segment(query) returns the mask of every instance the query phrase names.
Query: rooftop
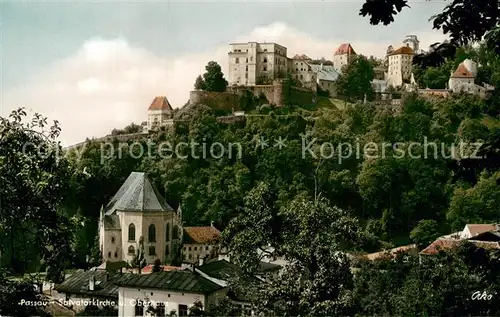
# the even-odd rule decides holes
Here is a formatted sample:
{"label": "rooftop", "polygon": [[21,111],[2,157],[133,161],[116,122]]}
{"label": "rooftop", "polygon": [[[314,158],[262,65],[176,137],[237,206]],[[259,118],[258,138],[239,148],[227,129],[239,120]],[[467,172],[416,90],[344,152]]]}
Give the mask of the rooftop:
{"label": "rooftop", "polygon": [[468,228],[471,235],[473,237],[479,234],[486,232],[495,230],[498,227],[494,224],[466,224],[466,226],[464,227]]}
{"label": "rooftop", "polygon": [[335,70],[333,66],[329,65],[323,65],[312,64],[308,64],[313,72],[317,73],[317,78],[320,80],[332,81],[336,81],[338,79],[339,73]]}
{"label": "rooftop", "polygon": [[219,238],[221,234],[219,230],[212,226],[205,226],[201,227],[184,227],[184,243],[191,244],[209,244],[215,242]]}
{"label": "rooftop", "polygon": [[297,54],[291,59],[306,60],[311,60],[311,58],[304,54],[301,55]]}
{"label": "rooftop", "polygon": [[173,109],[170,104],[166,96],[159,96],[155,97],[150,106],[148,109],[149,110],[164,110],[173,111]]}
{"label": "rooftop", "polygon": [[[182,268],[183,267],[162,265],[160,267],[162,270],[167,272],[168,271],[182,270]],[[143,274],[147,274],[152,273],[152,270],[154,265],[148,265],[141,269],[141,273]]]}
{"label": "rooftop", "polygon": [[334,55],[340,55],[349,54],[356,55],[356,54],[350,43],[344,43],[339,46],[335,52]]}
{"label": "rooftop", "polygon": [[414,52],[411,47],[405,46],[403,46],[393,51],[388,54],[389,56],[394,55],[403,55],[401,54],[408,55],[413,55],[414,53]]}
{"label": "rooftop", "polygon": [[124,274],[116,282],[116,284],[122,287],[127,287],[153,289],[158,289],[190,293],[203,294],[209,294],[223,287],[196,273],[189,270],[175,270],[166,272],[165,271],[148,274]]}
{"label": "rooftop", "polygon": [[[110,273],[105,270],[96,269],[98,270],[78,271],[69,276],[65,281],[58,285],[56,285],[54,289],[58,292],[67,294],[84,295],[90,295],[95,297],[114,298],[118,298],[118,287],[112,282],[119,274]],[[95,277],[95,285],[94,290],[89,290],[89,284],[91,277]],[[108,278],[106,281],[106,272],[108,274]]]}
{"label": "rooftop", "polygon": [[489,250],[492,249],[500,249],[500,244],[497,242],[482,241],[468,240],[446,239],[441,238],[441,239],[436,240],[423,250],[419,253],[426,255],[433,255],[437,254],[441,251],[457,248],[466,241],[471,243],[481,248]]}
{"label": "rooftop", "polygon": [[464,64],[465,63],[460,63],[460,64],[452,75],[451,77],[454,78],[474,78],[474,76],[467,68]]}
{"label": "rooftop", "polygon": [[[154,186],[146,175],[141,172],[132,172],[105,208],[106,214],[108,216],[113,214],[117,211],[137,211],[141,212],[168,211],[173,211],[173,210]],[[114,220],[109,217],[106,221],[109,225],[114,224]]]}

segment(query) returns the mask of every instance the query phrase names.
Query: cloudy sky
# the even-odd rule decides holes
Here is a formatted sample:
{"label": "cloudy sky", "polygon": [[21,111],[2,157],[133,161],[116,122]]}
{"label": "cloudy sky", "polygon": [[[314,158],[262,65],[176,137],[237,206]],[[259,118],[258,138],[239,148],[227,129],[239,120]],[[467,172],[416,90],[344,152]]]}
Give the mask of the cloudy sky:
{"label": "cloudy sky", "polygon": [[297,53],[304,53],[313,58],[331,59],[334,51],[340,43],[351,42],[357,53],[382,57],[388,45],[398,45],[407,34],[417,34],[423,48],[445,38],[439,31],[433,31],[428,19],[444,7],[445,1],[411,1],[411,7],[396,17],[396,22],[389,26],[370,26],[368,19],[358,16],[362,1],[312,1],[289,1],[234,1],[160,1],[141,3],[109,1],[105,3],[79,1],[28,3],[0,2],[0,116],[5,116],[13,109],[22,106],[61,122],[63,130],[60,139],[65,146],[82,141],[87,137],[98,137],[106,135],[114,128],[122,128],[132,122],[139,123],[146,120],[146,109],[155,96],[165,95],[174,107],[180,107],[187,101],[196,76],[204,71],[204,67],[210,59],[219,62],[226,73],[228,44],[232,42],[251,41],[276,42],[286,46],[290,57]]}

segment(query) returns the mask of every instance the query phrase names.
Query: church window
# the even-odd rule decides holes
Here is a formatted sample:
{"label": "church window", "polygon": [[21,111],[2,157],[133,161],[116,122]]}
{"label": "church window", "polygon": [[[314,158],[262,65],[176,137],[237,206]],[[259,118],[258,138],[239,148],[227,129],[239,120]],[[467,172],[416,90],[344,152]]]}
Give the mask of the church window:
{"label": "church window", "polygon": [[114,254],[115,259],[116,258],[118,258],[118,253],[116,251]]}
{"label": "church window", "polygon": [[115,244],[113,243],[115,243],[115,238],[113,235],[111,238],[111,243]]}
{"label": "church window", "polygon": [[170,239],[170,225],[168,222],[166,225],[166,241],[168,242]]}
{"label": "church window", "polygon": [[111,258],[111,252],[108,252],[108,258]]}
{"label": "church window", "polygon": [[135,253],[135,249],[134,246],[130,245],[128,249],[128,254],[134,254]]}
{"label": "church window", "polygon": [[132,222],[129,226],[128,233],[128,240],[131,241],[135,241],[135,226]]}
{"label": "church window", "polygon": [[191,251],[191,247],[188,247],[188,250]]}
{"label": "church window", "polygon": [[156,240],[156,233],[155,226],[156,225],[152,224],[149,226],[148,233],[148,238],[149,242],[155,242]]}
{"label": "church window", "polygon": [[155,248],[154,246],[149,246],[149,255],[156,255]]}
{"label": "church window", "polygon": [[194,250],[195,251],[197,251],[197,247],[195,245]]}

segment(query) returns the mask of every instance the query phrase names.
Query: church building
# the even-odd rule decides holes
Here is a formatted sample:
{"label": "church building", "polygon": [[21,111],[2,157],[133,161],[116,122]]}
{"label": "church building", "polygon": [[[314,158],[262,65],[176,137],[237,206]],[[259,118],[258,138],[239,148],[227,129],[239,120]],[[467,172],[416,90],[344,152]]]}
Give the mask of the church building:
{"label": "church building", "polygon": [[[207,231],[211,233],[210,238],[206,238],[197,248],[216,251],[220,232],[212,227],[186,227],[187,231],[183,229],[181,208],[174,210],[155,187],[145,173],[139,172],[132,172],[109,203],[101,210],[99,224],[99,243],[103,262],[125,261],[131,263],[139,248],[143,249],[144,256],[147,264],[153,264],[157,258],[164,264],[170,264],[176,259],[184,259],[182,246],[184,241],[189,241],[193,240],[191,231],[196,233]],[[186,259],[193,260],[198,260],[194,253]],[[218,256],[211,251],[210,256]],[[207,256],[210,254],[200,254],[200,256]]]}

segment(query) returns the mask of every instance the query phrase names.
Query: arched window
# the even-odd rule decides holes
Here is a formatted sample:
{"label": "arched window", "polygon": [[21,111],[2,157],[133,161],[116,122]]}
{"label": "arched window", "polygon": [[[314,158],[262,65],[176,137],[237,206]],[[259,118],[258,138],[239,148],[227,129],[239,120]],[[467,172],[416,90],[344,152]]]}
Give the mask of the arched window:
{"label": "arched window", "polygon": [[128,254],[135,254],[135,250],[134,246],[130,245],[128,249]]}
{"label": "arched window", "polygon": [[165,255],[169,255],[169,246],[167,245],[165,249]]}
{"label": "arched window", "polygon": [[148,238],[149,242],[155,242],[156,234],[155,226],[156,225],[152,224],[149,226],[148,233]]}
{"label": "arched window", "polygon": [[128,233],[128,240],[131,241],[135,241],[135,226],[132,222],[129,226]]}
{"label": "arched window", "polygon": [[168,222],[166,225],[166,241],[168,242],[170,239],[170,225]]}
{"label": "arched window", "polygon": [[114,254],[115,258],[118,258],[118,253],[116,251]]}

